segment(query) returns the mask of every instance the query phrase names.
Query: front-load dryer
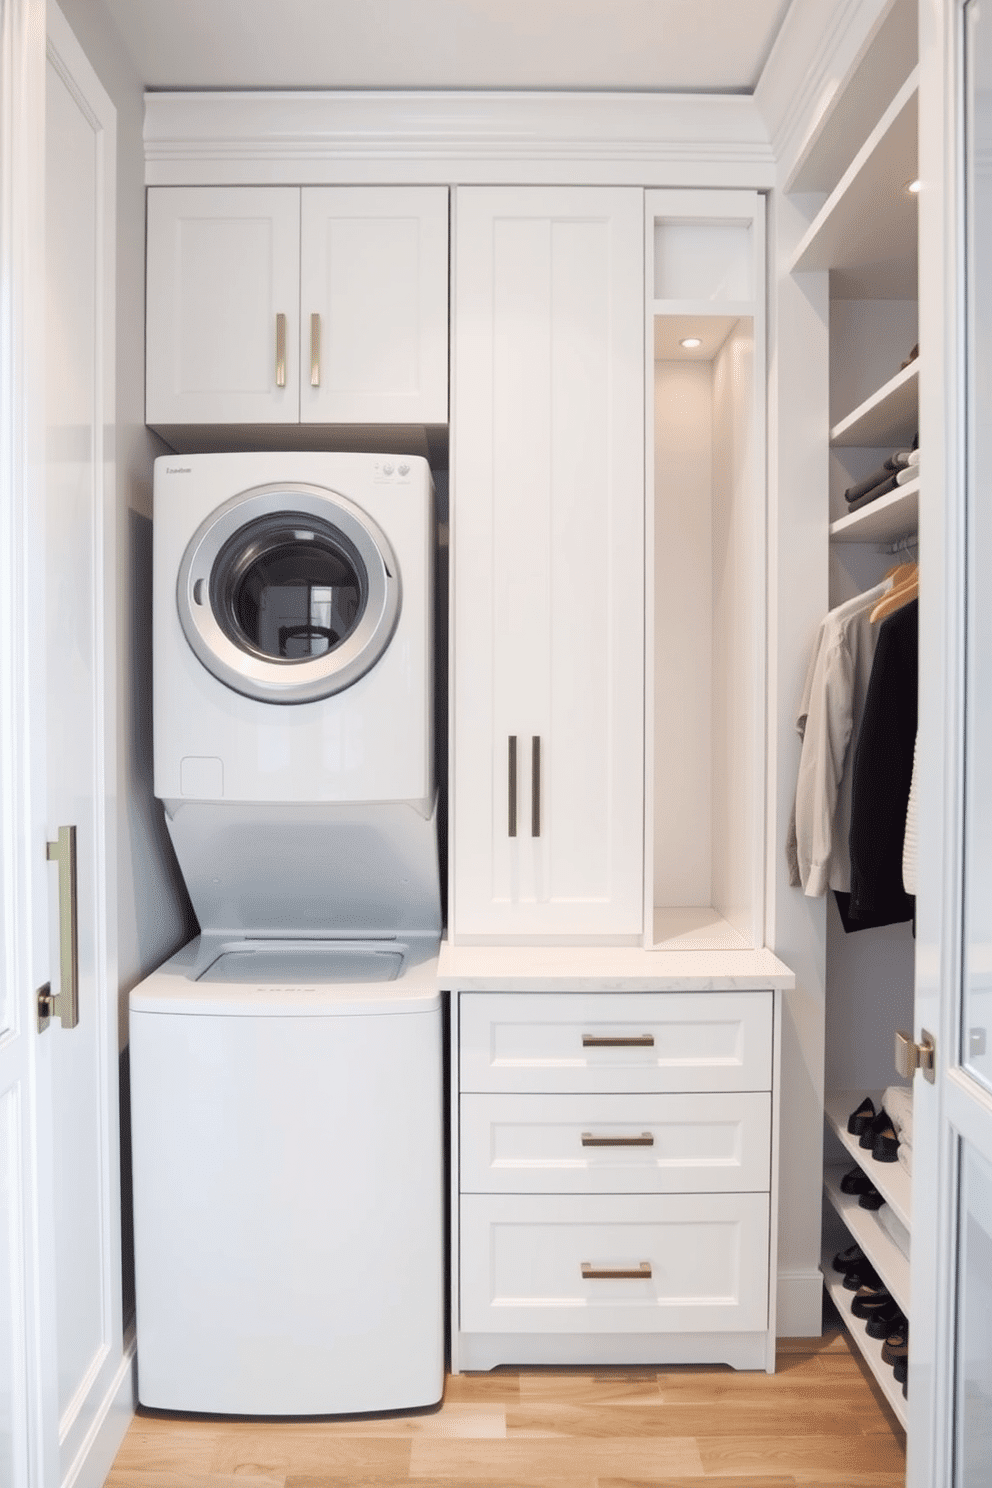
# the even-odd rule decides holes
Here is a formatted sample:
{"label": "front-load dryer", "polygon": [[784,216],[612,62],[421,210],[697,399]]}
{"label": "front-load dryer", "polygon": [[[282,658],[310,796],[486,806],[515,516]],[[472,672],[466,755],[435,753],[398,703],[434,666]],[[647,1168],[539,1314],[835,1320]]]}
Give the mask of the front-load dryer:
{"label": "front-load dryer", "polygon": [[168,827],[201,928],[266,935],[377,935],[440,930],[440,900],[436,841],[433,733],[433,508],[430,469],[421,457],[317,452],[254,452],[160,457],[154,475],[153,658],[155,794],[164,802]]}
{"label": "front-load dryer", "polygon": [[432,486],[428,464],[421,457],[311,452],[254,452],[160,457],[154,471],[153,653],[155,794],[168,801],[406,803],[429,815],[434,791],[432,732]]}

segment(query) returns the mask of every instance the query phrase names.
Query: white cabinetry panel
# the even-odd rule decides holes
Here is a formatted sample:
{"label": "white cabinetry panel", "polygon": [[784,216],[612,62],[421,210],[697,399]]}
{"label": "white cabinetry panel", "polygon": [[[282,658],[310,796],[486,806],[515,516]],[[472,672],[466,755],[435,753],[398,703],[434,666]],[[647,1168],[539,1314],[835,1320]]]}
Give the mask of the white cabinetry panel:
{"label": "white cabinetry panel", "polygon": [[[572,1196],[462,1195],[461,1327],[468,1332],[553,1331],[564,1333],[760,1330],[767,1325],[768,1194],[582,1197]],[[601,1273],[640,1271],[644,1274],[612,1277]],[[583,1275],[583,1266],[600,1275]]]}
{"label": "white cabinetry panel", "polygon": [[447,419],[448,195],[446,188],[345,188],[310,188],[302,192],[300,356],[301,419],[305,422],[445,423]]}
{"label": "white cabinetry panel", "polygon": [[643,748],[643,285],[642,193],[634,188],[463,188],[456,202],[453,397],[454,696],[452,937],[638,937],[642,928]]}
{"label": "white cabinetry panel", "polygon": [[771,1086],[773,1000],[771,992],[703,993],[662,994],[508,995],[482,993],[463,998],[461,1018],[460,1087],[463,1091],[578,1092],[768,1090]]}
{"label": "white cabinetry panel", "polygon": [[[295,422],[299,419],[298,355],[299,277],[299,191],[292,188],[231,188],[163,188],[148,192],[146,418],[149,423]],[[277,373],[277,319],[285,317],[285,383],[280,387]]]}
{"label": "white cabinetry panel", "polygon": [[571,1096],[463,1094],[461,1098],[461,1192],[570,1193],[643,1193],[766,1191],[769,1185],[770,1095],[766,1091],[728,1094],[626,1095],[577,1095]]}
{"label": "white cabinetry panel", "polygon": [[324,423],[444,423],[447,411],[448,191],[442,187],[282,187],[154,188],[148,192],[146,421],[153,426]]}

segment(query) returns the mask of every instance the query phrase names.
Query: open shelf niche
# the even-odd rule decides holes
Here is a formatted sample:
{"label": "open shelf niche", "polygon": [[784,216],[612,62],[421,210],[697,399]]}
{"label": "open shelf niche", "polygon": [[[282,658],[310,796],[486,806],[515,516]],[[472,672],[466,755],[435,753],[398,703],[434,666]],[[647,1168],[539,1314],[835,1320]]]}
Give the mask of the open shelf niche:
{"label": "open shelf niche", "polygon": [[764,205],[756,192],[648,192],[648,262],[654,265],[654,285],[649,287],[648,468],[648,738],[647,945],[658,949],[745,950],[763,945],[762,855],[764,727],[764,318]]}

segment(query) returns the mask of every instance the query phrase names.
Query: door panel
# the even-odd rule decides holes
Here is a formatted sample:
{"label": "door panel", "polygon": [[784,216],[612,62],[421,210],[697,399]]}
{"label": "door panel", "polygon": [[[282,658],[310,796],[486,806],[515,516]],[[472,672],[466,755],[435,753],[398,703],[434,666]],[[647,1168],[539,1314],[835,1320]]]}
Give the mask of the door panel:
{"label": "door panel", "polygon": [[[454,523],[455,625],[454,855],[453,935],[638,936],[641,930],[643,673],[643,270],[642,193],[631,189],[472,188],[460,191],[456,202]],[[512,784],[511,739],[516,741],[516,781]]]}
{"label": "door panel", "polygon": [[302,193],[300,339],[301,418],[305,422],[445,423],[447,419],[448,197],[445,187],[305,188]]}

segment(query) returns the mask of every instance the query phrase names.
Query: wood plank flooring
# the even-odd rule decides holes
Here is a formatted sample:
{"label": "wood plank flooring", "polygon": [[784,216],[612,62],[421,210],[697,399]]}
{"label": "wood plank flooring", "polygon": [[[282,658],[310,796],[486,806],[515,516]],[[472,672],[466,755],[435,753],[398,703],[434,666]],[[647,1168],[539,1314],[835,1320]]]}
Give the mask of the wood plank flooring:
{"label": "wood plank flooring", "polygon": [[141,1411],[131,1424],[105,1488],[382,1488],[407,1483],[427,1488],[654,1488],[700,1488],[708,1480],[732,1488],[903,1488],[905,1437],[843,1329],[837,1327],[820,1339],[781,1341],[775,1376],[699,1366],[658,1369],[511,1369],[448,1378],[443,1404],[429,1413],[327,1420],[253,1421]]}

